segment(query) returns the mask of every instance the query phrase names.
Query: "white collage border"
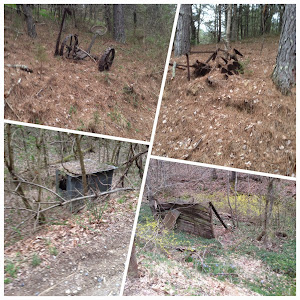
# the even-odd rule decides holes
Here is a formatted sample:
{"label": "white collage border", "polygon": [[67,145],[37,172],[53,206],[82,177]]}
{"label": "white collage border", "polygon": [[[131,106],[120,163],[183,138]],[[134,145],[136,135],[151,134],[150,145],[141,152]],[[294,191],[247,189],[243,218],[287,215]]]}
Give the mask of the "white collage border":
{"label": "white collage border", "polygon": [[[171,55],[173,42],[175,36],[176,26],[179,14],[180,4],[195,4],[193,3],[206,4],[236,4],[244,3],[251,4],[297,4],[297,1],[280,1],[276,0],[256,1],[226,1],[222,0],[218,1],[210,0],[212,1],[199,0],[191,1],[183,0],[179,1],[165,0],[166,1],[144,0],[139,1],[133,0],[118,0],[109,0],[105,1],[101,0],[89,0],[84,4],[176,4],[177,6],[165,65],[157,107],[150,142],[111,136],[53,127],[51,126],[38,125],[8,120],[4,120],[4,109],[3,100],[0,110],[3,122],[0,123],[0,146],[2,158],[0,161],[1,173],[0,183],[1,191],[1,207],[4,208],[4,163],[3,159],[4,155],[4,124],[9,123],[13,124],[58,131],[90,136],[133,143],[144,144],[148,146],[148,151],[140,193],[134,222],[124,270],[123,278],[118,299],[123,294],[130,257],[132,247],[145,185],[150,159],[155,159],[192,165],[206,167],[251,174],[288,180],[297,181],[295,177],[291,177],[267,173],[208,164],[194,162],[151,155],[160,108],[168,70],[168,66]],[[0,10],[1,26],[2,29],[0,33],[1,43],[0,58],[2,69],[1,75],[2,83],[0,89],[1,95],[4,95],[4,9],[4,4],[11,4],[11,1],[4,0]],[[38,1],[34,0],[30,1],[24,0],[22,1],[14,1],[15,4],[39,4],[43,3],[48,4],[81,4],[86,1],[48,1],[42,0]],[[4,222],[4,209],[2,209],[0,220],[2,227],[2,232],[0,241],[2,252],[0,264],[4,271],[4,230],[3,226]],[[297,105],[296,106],[296,161],[299,156],[299,116]],[[4,273],[2,270],[0,278],[2,289],[2,295],[4,295]],[[300,31],[300,20],[296,20],[297,38]],[[300,89],[297,76],[296,95],[297,100]],[[298,18],[300,11],[300,5],[296,5],[297,15]],[[296,241],[297,254],[300,254],[298,250],[300,242]],[[20,297],[10,295],[10,299],[20,299]],[[296,66],[299,71],[300,61],[296,60]],[[296,183],[296,196],[300,188]],[[62,300],[65,296],[54,296]],[[151,297],[157,299],[163,297],[161,296]],[[103,297],[97,296],[90,298],[101,298]],[[52,300],[53,296],[49,297],[45,297]],[[297,271],[300,270],[297,263]],[[218,296],[206,296],[212,298]],[[297,205],[297,216],[299,210]],[[297,50],[300,48],[296,45]],[[141,298],[136,296],[133,298]],[[297,230],[299,228],[297,223]]]}

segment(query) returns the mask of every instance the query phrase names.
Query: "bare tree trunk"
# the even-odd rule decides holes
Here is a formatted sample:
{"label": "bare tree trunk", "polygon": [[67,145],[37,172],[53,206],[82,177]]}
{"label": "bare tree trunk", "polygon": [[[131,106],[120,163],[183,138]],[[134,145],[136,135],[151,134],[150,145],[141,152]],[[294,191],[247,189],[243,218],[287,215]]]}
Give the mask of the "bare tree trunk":
{"label": "bare tree trunk", "polygon": [[232,26],[231,39],[232,41],[236,41],[237,39],[237,4],[235,4],[233,5],[233,9]]}
{"label": "bare tree trunk", "polygon": [[138,265],[136,257],[135,243],[133,243],[132,251],[131,253],[129,265],[128,270],[128,275],[132,277],[137,278],[139,277],[138,269]]}
{"label": "bare tree trunk", "polygon": [[26,208],[32,210],[32,208],[29,202],[26,197],[22,187],[17,181],[20,179],[15,175],[14,157],[13,148],[11,144],[12,135],[11,128],[11,124],[6,124],[5,129],[6,127],[6,132],[7,136],[6,145],[4,152],[4,158],[5,164],[11,176],[15,183],[16,188],[15,192],[20,196]]}
{"label": "bare tree trunk", "polygon": [[218,6],[218,14],[219,18],[218,23],[219,28],[218,29],[218,42],[217,40],[218,44],[221,40],[222,30],[222,6],[220,3]]}
{"label": "bare tree trunk", "polygon": [[232,8],[232,4],[228,4],[227,9],[227,16],[226,37],[226,46],[229,51],[230,47],[230,42],[231,30],[230,32],[231,28],[231,22]]}
{"label": "bare tree trunk", "polygon": [[61,35],[63,28],[67,12],[70,16],[71,15],[71,11],[67,8],[65,8],[64,11],[63,16],[60,27],[59,33],[57,38],[55,51],[54,56],[60,55],[59,54],[59,47],[60,43]]}
{"label": "bare tree trunk", "polygon": [[233,216],[233,211],[230,201],[229,195],[230,191],[229,176],[229,171],[227,174],[227,198],[230,211],[230,213],[232,221],[233,226],[235,227],[235,222]]}
{"label": "bare tree trunk", "polygon": [[27,33],[30,37],[35,38],[37,37],[37,34],[35,28],[35,23],[32,16],[32,10],[30,5],[24,4],[23,3],[22,7],[24,15],[25,15],[27,27]]}
{"label": "bare tree trunk", "polygon": [[88,187],[86,173],[85,169],[84,162],[83,154],[81,148],[81,142],[82,136],[77,135],[75,136],[76,140],[77,152],[79,157],[81,169],[82,176],[83,192],[84,196],[86,196],[88,191]]}
{"label": "bare tree trunk", "polygon": [[113,7],[113,13],[114,31],[114,39],[119,42],[124,43],[125,43],[126,39],[125,34],[124,12],[122,4],[114,4]]}
{"label": "bare tree trunk", "polygon": [[269,181],[267,194],[265,198],[266,199],[264,215],[263,228],[262,232],[261,233],[257,238],[258,241],[262,240],[263,237],[264,239],[264,244],[267,245],[269,236],[269,226],[270,220],[272,216],[273,205],[274,201],[274,190],[273,183],[275,179],[273,178],[269,178]]}
{"label": "bare tree trunk", "polygon": [[237,172],[235,172],[235,186],[234,190],[235,198],[235,211],[236,225],[237,229],[239,227],[238,212],[237,197]]}
{"label": "bare tree trunk", "polygon": [[190,49],[190,41],[191,19],[191,13],[190,4],[185,4],[181,5],[177,24],[176,33],[174,44],[174,55],[177,56],[183,55],[189,53]]}
{"label": "bare tree trunk", "polygon": [[106,4],[104,5],[105,7],[105,20],[108,32],[111,33],[112,31],[112,27],[111,18],[112,18],[110,6],[111,6],[110,4]]}
{"label": "bare tree trunk", "polygon": [[[42,150],[42,143],[44,134],[44,130],[42,129],[40,129],[40,134],[38,138],[36,138],[37,156],[37,166],[35,169],[35,171],[37,175],[37,181],[38,185],[42,185],[41,174],[42,166],[41,162]],[[40,224],[44,223],[46,220],[46,218],[44,214],[43,213],[39,213],[40,207],[40,203],[42,199],[42,188],[40,187],[38,187],[38,196],[37,200],[38,206],[38,210],[37,223]]]}
{"label": "bare tree trunk", "polygon": [[212,180],[217,180],[218,178],[217,173],[215,168],[212,168],[211,170],[211,174]]}
{"label": "bare tree trunk", "polygon": [[283,23],[282,30],[279,43],[278,53],[276,61],[276,65],[273,72],[272,77],[274,83],[284,95],[288,95],[290,93],[291,89],[296,83],[296,4],[286,4],[284,13],[283,18]]}

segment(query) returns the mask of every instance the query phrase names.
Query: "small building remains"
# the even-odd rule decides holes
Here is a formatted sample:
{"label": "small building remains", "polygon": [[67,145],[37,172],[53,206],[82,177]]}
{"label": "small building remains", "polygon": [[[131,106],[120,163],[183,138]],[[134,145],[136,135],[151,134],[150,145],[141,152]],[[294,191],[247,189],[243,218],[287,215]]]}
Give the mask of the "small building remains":
{"label": "small building remains", "polygon": [[176,199],[174,201],[168,202],[159,202],[155,199],[155,205],[156,215],[162,217],[164,226],[169,229],[177,228],[179,230],[187,232],[199,236],[210,239],[215,237],[213,227],[212,216],[212,212],[211,205],[207,207],[201,204],[194,202],[194,198],[190,200]]}
{"label": "small building remains", "polygon": [[[79,161],[71,161],[63,164],[62,168],[56,170],[56,192],[61,195],[64,199],[68,200],[76,198],[83,196],[83,188],[81,168]],[[101,164],[89,159],[85,159],[84,162],[86,174],[89,193],[93,193],[95,191],[105,192],[111,189],[112,182],[114,170],[118,168],[111,165],[105,164]],[[78,201],[72,202],[70,204],[70,208],[72,212],[76,211],[79,207],[83,205],[83,199]]]}

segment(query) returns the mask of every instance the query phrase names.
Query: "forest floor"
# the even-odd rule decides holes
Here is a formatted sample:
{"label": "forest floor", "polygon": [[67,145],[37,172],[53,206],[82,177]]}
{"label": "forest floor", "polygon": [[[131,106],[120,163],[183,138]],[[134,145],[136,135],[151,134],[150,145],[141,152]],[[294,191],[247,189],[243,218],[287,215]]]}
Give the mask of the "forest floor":
{"label": "forest floor", "polygon": [[[123,44],[117,43],[107,36],[98,37],[90,53],[99,56],[109,47],[114,47],[116,52],[111,70],[99,73],[96,63],[89,58],[82,61],[74,61],[53,56],[58,33],[60,20],[56,22],[48,18],[41,19],[36,25],[37,38],[33,40],[26,35],[25,21],[13,11],[5,9],[4,62],[5,119],[91,132],[146,141],[150,139],[162,78],[168,45],[159,46],[152,42],[145,43],[135,40],[131,43]],[[93,35],[86,29],[79,30],[67,25],[62,35],[61,42],[68,33],[77,33],[79,37],[79,47],[87,49]],[[34,73],[28,73],[19,69],[10,68],[5,64],[18,64],[25,65],[32,69]]]}
{"label": "forest floor", "polygon": [[[292,215],[282,219],[279,231],[285,232],[288,236],[284,237],[276,236],[273,231],[268,245],[256,239],[262,230],[260,218],[262,211],[258,212],[259,203],[255,199],[256,195],[264,196],[267,192],[267,186],[268,178],[246,174],[239,174],[237,188],[240,219],[238,228],[233,227],[230,219],[222,219],[231,229],[225,230],[217,219],[213,218],[215,238],[207,239],[175,230],[171,231],[163,230],[153,218],[148,202],[142,202],[136,233],[136,249],[139,271],[139,278],[127,277],[124,295],[144,296],[149,295],[211,296],[222,295],[230,296],[271,295],[295,295],[296,289],[296,244],[295,219]],[[217,170],[217,180],[211,180],[211,168],[202,168],[197,174],[196,167],[192,166],[186,177],[175,174],[169,178],[167,189],[161,194],[155,196],[158,201],[169,201],[175,198],[185,199],[191,197],[205,205],[211,200],[218,212],[224,215],[228,214],[228,208],[226,192],[227,171]],[[276,194],[278,198],[285,199],[294,197],[296,190],[295,182],[290,180],[283,180],[276,182]],[[254,218],[255,207],[258,214]],[[246,195],[245,200],[241,195]],[[230,200],[234,203],[231,195]]]}
{"label": "forest floor", "polygon": [[[261,54],[262,39],[251,39],[233,43],[232,46],[242,53],[243,57],[239,61],[243,64],[244,74],[229,76],[228,80],[223,79],[223,74],[218,74],[214,71],[203,77],[197,79],[192,74],[190,82],[187,79],[187,71],[176,69],[176,76],[172,80],[172,66],[169,69],[158,122],[152,154],[155,155],[225,166],[271,173],[289,176],[296,176],[296,89],[294,88],[290,96],[283,96],[276,88],[271,79],[271,75],[275,65],[278,46],[278,37],[266,37]],[[205,61],[211,54],[190,54],[190,65],[194,64],[196,60]],[[192,51],[214,51],[217,45],[200,45],[192,48]],[[183,56],[178,58],[171,57],[172,61],[186,65],[186,58]],[[213,86],[207,83],[208,75],[214,82]]]}
{"label": "forest floor", "polygon": [[70,295],[91,296],[119,295],[133,224],[137,202],[137,196],[135,192],[131,192],[118,196],[111,196],[107,202],[107,206],[103,209],[104,203],[99,203],[98,210],[102,212],[101,218],[97,218],[87,210],[72,216],[60,222],[56,221],[52,225],[48,225],[37,233],[5,247],[5,295],[21,296],[35,296],[39,295],[48,296],[66,296]]}

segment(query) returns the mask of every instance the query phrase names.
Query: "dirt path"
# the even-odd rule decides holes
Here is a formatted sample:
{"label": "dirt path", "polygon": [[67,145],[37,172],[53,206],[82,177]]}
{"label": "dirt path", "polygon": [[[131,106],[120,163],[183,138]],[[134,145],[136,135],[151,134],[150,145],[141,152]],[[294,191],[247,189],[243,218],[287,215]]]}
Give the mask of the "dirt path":
{"label": "dirt path", "polygon": [[[33,238],[22,241],[6,249],[5,254],[5,260],[19,264],[19,271],[11,283],[5,285],[5,295],[22,296],[31,296],[35,295],[48,296],[84,295],[95,296],[118,295],[120,290],[132,227],[134,216],[132,205],[136,203],[137,199],[131,195],[126,203],[120,204],[111,199],[109,209],[103,216],[102,222],[86,226],[82,223],[71,221],[65,226],[53,225],[50,230],[40,233]],[[41,264],[34,268],[30,262],[34,253],[38,253],[42,260]],[[57,248],[58,256],[49,255],[48,250],[50,238],[51,245]],[[22,262],[17,258],[22,256]],[[81,219],[86,218],[82,214]]]}

